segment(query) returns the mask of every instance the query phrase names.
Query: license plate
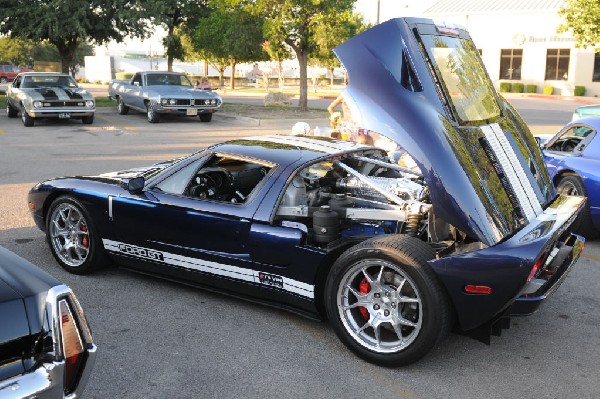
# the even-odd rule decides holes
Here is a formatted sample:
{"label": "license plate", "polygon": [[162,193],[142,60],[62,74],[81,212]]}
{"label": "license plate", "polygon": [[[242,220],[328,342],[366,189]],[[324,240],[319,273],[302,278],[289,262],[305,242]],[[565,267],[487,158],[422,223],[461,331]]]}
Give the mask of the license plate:
{"label": "license plate", "polygon": [[59,119],[69,119],[70,117],[70,113],[59,113],[58,115]]}
{"label": "license plate", "polygon": [[198,114],[198,110],[196,109],[187,109],[187,115],[190,116],[194,116]]}

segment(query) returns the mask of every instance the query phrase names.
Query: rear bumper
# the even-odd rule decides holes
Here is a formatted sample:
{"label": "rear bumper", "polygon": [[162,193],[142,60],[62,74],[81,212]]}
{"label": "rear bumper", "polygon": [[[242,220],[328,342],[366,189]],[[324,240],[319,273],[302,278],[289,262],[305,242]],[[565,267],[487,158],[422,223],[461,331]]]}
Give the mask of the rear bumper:
{"label": "rear bumper", "polygon": [[563,243],[559,243],[555,250],[556,252],[553,257],[545,266],[541,272],[542,278],[536,278],[523,288],[522,292],[527,292],[518,297],[509,310],[510,315],[529,315],[536,311],[543,301],[555,291],[560,286],[583,251],[585,239],[575,234],[571,234]]}

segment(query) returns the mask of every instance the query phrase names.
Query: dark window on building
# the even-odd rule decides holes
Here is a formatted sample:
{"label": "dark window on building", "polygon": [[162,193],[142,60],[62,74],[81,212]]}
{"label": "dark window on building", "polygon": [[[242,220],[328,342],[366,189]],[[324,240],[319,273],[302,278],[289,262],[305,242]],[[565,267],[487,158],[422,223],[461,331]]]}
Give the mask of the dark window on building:
{"label": "dark window on building", "polygon": [[479,55],[482,56],[483,52],[483,50],[482,49],[478,49]]}
{"label": "dark window on building", "polygon": [[596,52],[594,58],[594,65],[592,81],[595,82],[600,82],[600,53]]}
{"label": "dark window on building", "polygon": [[500,72],[499,79],[517,80],[521,79],[521,68],[523,53],[523,49],[501,49]]}
{"label": "dark window on building", "polygon": [[570,49],[547,49],[546,66],[545,80],[568,80],[568,72],[570,56]]}

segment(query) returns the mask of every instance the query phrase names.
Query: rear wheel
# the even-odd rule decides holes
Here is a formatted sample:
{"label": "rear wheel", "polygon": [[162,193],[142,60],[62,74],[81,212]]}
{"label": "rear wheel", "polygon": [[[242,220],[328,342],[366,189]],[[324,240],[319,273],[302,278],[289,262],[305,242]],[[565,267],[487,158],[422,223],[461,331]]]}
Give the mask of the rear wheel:
{"label": "rear wheel", "polygon": [[46,221],[46,237],[53,255],[61,266],[66,270],[75,274],[87,274],[99,268],[107,261],[103,246],[91,218],[82,205],[75,199],[71,197],[58,197],[51,205]]}
{"label": "rear wheel", "polygon": [[156,112],[153,105],[149,104],[147,104],[147,116],[148,122],[153,123],[158,123],[160,119],[160,117],[158,113],[156,113]]}
{"label": "rear wheel", "polygon": [[13,118],[17,117],[18,113],[18,110],[14,108],[10,105],[10,103],[7,98],[6,101],[6,111],[9,118]]}
{"label": "rear wheel", "polygon": [[210,122],[212,119],[212,113],[206,113],[204,114],[199,114],[199,118],[201,122]]}
{"label": "rear wheel", "polygon": [[[580,177],[573,174],[562,175],[556,186],[557,190],[560,194],[580,196],[588,196],[587,192]],[[591,212],[589,202],[589,198],[584,208],[574,223],[574,231],[582,235],[587,238],[594,238],[598,236],[598,232],[594,227],[591,216]]]}
{"label": "rear wheel", "polygon": [[88,116],[82,117],[82,123],[85,124],[93,124],[94,119],[94,115],[90,115],[92,116]]}
{"label": "rear wheel", "polygon": [[31,117],[26,111],[24,107],[22,107],[21,110],[21,118],[24,126],[26,127],[30,127],[34,126],[34,118]]}
{"label": "rear wheel", "polygon": [[119,97],[117,100],[117,109],[119,114],[122,115],[127,115],[129,111],[129,107],[123,102],[122,98]]}
{"label": "rear wheel", "polygon": [[432,349],[436,343],[442,339],[451,327],[451,311],[444,289],[434,272],[426,262],[436,255],[431,247],[416,238],[395,235],[367,240],[346,251],[334,264],[326,282],[325,304],[328,317],[336,333],[347,347],[367,361],[384,366],[393,367],[407,365],[420,359]]}

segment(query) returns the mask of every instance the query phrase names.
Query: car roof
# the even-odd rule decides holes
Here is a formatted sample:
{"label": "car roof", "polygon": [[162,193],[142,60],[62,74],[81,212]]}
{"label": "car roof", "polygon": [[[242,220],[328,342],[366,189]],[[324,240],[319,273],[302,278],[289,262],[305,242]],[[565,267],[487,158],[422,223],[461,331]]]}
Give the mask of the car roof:
{"label": "car roof", "polygon": [[374,148],[369,146],[348,141],[336,140],[324,137],[310,136],[266,135],[264,136],[255,136],[242,138],[215,145],[211,149],[215,151],[241,155],[271,162],[281,165],[288,165],[301,158],[309,161],[331,155],[339,155],[365,149]]}
{"label": "car roof", "polygon": [[70,78],[70,75],[65,73],[57,72],[23,72],[18,75],[23,76],[69,76]]}

